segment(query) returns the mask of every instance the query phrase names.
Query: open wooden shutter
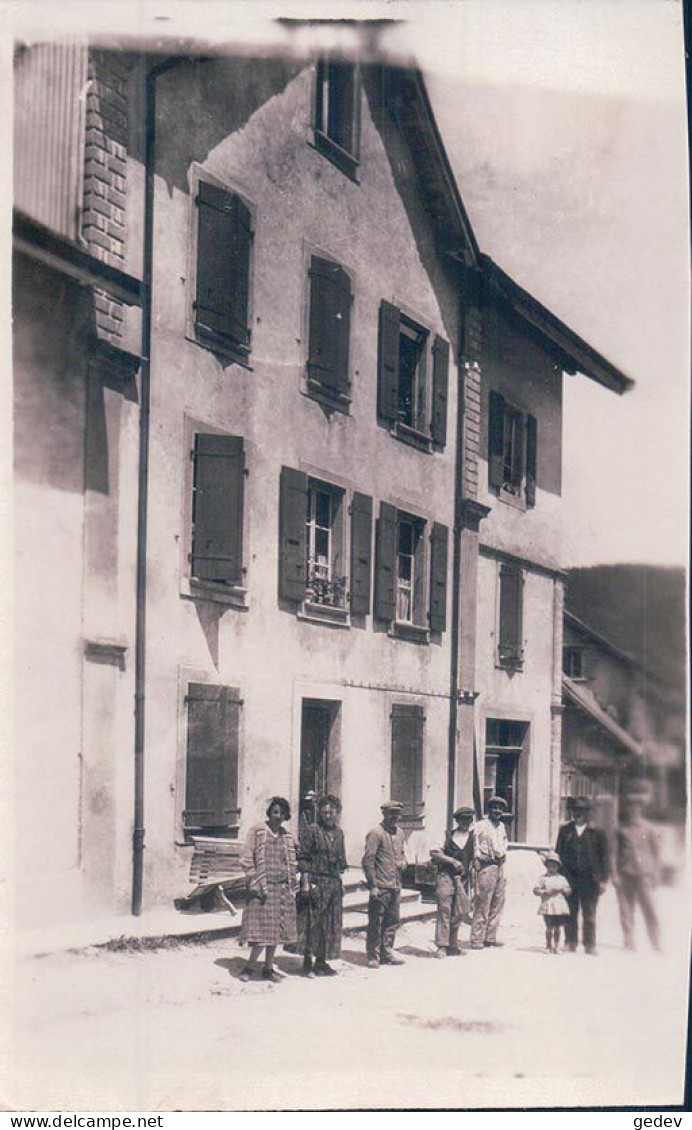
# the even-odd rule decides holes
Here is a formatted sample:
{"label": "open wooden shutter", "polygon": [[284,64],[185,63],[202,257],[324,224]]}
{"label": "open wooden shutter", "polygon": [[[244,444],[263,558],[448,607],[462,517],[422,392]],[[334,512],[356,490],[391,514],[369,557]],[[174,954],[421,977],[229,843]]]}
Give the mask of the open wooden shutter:
{"label": "open wooden shutter", "polygon": [[197,198],[198,213],[197,278],[195,309],[196,328],[204,336],[248,348],[250,340],[248,324],[250,258],[252,237],[251,215],[246,205],[234,194],[208,182],[200,181]]}
{"label": "open wooden shutter", "polygon": [[383,300],[380,306],[378,364],[378,415],[384,421],[391,423],[396,422],[398,407],[399,336],[400,314],[397,308]]}
{"label": "open wooden shutter", "polygon": [[504,562],[500,567],[500,613],[499,636],[499,658],[501,664],[510,665],[520,663],[523,658],[523,577],[521,567]]}
{"label": "open wooden shutter", "polygon": [[448,528],[444,525],[434,522],[431,537],[430,596],[429,620],[430,630],[434,632],[442,632],[446,630],[447,585],[448,545]]}
{"label": "open wooden shutter", "polygon": [[433,347],[433,377],[432,402],[431,435],[434,442],[440,446],[445,446],[447,437],[448,383],[450,346],[444,339],[436,336]]}
{"label": "open wooden shutter", "polygon": [[280,484],[279,529],[279,594],[281,598],[294,601],[302,601],[305,597],[307,565],[307,547],[306,532],[308,487],[307,489],[307,474],[284,466],[281,471]]}
{"label": "open wooden shutter", "polygon": [[526,419],[526,501],[527,507],[533,507],[536,503],[537,465],[537,419],[529,414]]}
{"label": "open wooden shutter", "polygon": [[422,707],[405,704],[393,704],[391,715],[391,797],[399,801],[404,805],[403,816],[413,818],[421,817],[424,808],[423,793],[423,746],[425,715]]}
{"label": "open wooden shutter", "polygon": [[194,465],[193,522],[191,564],[191,577],[202,580],[238,584],[242,583],[244,464],[243,438],[239,437],[213,434],[196,434],[193,455]]}
{"label": "open wooden shutter", "polygon": [[351,511],[351,558],[350,581],[350,606],[352,614],[363,615],[370,613],[371,593],[371,558],[373,502],[371,497],[356,492],[353,496]]}
{"label": "open wooden shutter", "polygon": [[381,501],[379,518],[377,522],[374,613],[379,619],[390,621],[395,618],[396,606],[396,558],[397,512],[396,507]]}
{"label": "open wooden shutter", "polygon": [[489,485],[498,489],[502,487],[504,479],[503,470],[504,444],[504,398],[497,392],[491,391],[489,397],[488,444]]}
{"label": "open wooden shutter", "polygon": [[238,795],[239,739],[241,699],[239,689],[206,684],[190,683],[186,700],[188,731],[186,769],[186,794],[183,821],[186,828],[222,828],[237,824],[239,818]]}
{"label": "open wooden shutter", "polygon": [[310,268],[310,313],[308,375],[311,380],[342,395],[347,395],[350,387],[349,362],[351,304],[351,283],[348,274],[337,263],[313,255]]}

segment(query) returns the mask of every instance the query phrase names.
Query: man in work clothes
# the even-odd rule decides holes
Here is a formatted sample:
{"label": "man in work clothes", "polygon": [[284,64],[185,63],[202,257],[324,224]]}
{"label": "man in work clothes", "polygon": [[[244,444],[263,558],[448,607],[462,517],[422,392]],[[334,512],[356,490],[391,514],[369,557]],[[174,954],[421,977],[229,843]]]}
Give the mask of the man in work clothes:
{"label": "man in work clothes", "polygon": [[474,868],[476,875],[476,887],[471,934],[471,948],[476,950],[503,945],[496,939],[505,900],[506,881],[504,871],[507,848],[507,833],[501,818],[507,807],[505,800],[498,796],[490,796],[487,805],[487,816],[474,825]]}
{"label": "man in work clothes", "polygon": [[405,864],[405,836],[397,824],[404,806],[399,802],[391,800],[380,806],[383,816],[382,823],[367,833],[362,865],[370,892],[368,911],[368,923],[366,947],[368,968],[378,968],[381,964],[396,965],[404,964],[403,960],[392,952],[399,920],[400,895]]}
{"label": "man in work clothes", "polygon": [[634,932],[634,918],[637,902],[641,909],[652,947],[657,951],[661,948],[659,923],[654,898],[654,891],[660,880],[659,846],[654,828],[643,817],[645,798],[639,795],[631,795],[626,799],[623,817],[616,835],[613,881],[617,894],[625,947],[629,949],[635,949]]}
{"label": "man in work clothes", "polygon": [[560,827],[557,838],[556,851],[560,857],[564,873],[572,891],[568,899],[570,915],[565,927],[566,950],[575,952],[578,942],[578,920],[581,907],[583,944],[587,954],[596,955],[596,912],[599,899],[605,888],[609,874],[608,844],[605,831],[589,823],[591,804],[587,798],[577,797],[572,802],[573,819]]}

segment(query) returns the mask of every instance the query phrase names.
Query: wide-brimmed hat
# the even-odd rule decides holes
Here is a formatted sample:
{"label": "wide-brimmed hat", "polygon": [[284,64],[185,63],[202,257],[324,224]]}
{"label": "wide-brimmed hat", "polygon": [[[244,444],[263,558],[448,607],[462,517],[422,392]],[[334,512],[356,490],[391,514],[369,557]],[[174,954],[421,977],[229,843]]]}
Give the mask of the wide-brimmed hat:
{"label": "wide-brimmed hat", "polygon": [[492,807],[500,807],[504,812],[507,808],[507,803],[504,798],[496,795],[492,795],[488,800],[486,806],[487,811]]}
{"label": "wide-brimmed hat", "polygon": [[559,865],[561,864],[561,860],[559,855],[555,852],[549,852],[542,855],[542,859],[544,864],[548,862],[553,862]]}
{"label": "wide-brimmed hat", "polygon": [[475,811],[471,806],[462,805],[454,811],[453,816],[455,820],[463,816],[475,817]]}

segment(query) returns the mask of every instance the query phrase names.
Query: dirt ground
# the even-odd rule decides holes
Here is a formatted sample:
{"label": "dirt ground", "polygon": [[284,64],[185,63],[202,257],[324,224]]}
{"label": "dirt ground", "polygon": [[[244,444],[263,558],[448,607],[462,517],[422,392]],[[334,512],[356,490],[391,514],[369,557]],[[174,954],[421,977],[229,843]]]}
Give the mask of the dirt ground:
{"label": "dirt ground", "polygon": [[366,969],[362,936],[346,939],[338,978],[305,980],[297,957],[282,953],[277,964],[285,976],[280,984],[238,981],[245,954],[233,940],[170,945],[154,951],[91,950],[16,961],[10,1068],[3,1085],[5,1110],[160,1111],[429,1107],[452,1108],[544,1106],[659,1106],[682,1101],[688,990],[688,917],[680,889],[660,891],[666,939],[665,954],[652,954],[644,940],[635,954],[622,950],[613,891],[601,902],[599,956],[545,954],[535,903],[504,924],[504,948],[435,960],[430,921],[402,927],[396,944],[407,964],[398,968]]}

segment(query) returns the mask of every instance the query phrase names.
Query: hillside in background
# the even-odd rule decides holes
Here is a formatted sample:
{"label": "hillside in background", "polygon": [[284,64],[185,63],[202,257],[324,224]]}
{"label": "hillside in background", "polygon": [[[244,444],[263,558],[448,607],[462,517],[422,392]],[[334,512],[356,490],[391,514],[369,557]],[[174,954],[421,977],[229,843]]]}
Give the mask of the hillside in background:
{"label": "hillside in background", "polygon": [[685,643],[686,639],[685,576],[683,569],[641,565],[615,565],[569,569],[566,593],[566,606],[574,615],[646,666],[649,671],[660,678],[676,696],[684,697],[686,688]]}

